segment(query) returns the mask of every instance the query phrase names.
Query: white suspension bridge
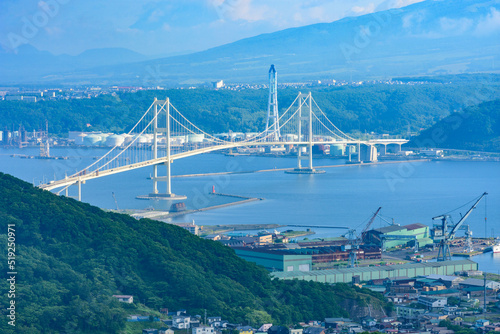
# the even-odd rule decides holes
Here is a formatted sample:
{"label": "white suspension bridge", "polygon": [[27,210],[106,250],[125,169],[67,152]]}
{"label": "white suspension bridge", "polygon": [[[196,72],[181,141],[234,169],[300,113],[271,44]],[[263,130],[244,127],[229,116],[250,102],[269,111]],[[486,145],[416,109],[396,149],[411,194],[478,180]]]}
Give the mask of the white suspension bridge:
{"label": "white suspension bridge", "polygon": [[[172,193],[171,186],[171,165],[175,160],[205,153],[241,147],[259,147],[266,146],[293,147],[297,153],[297,167],[291,173],[317,173],[313,166],[313,146],[317,144],[340,144],[357,146],[358,159],[361,163],[361,144],[368,153],[368,161],[376,152],[375,145],[381,146],[383,150],[390,144],[402,145],[408,141],[403,139],[380,139],[364,141],[352,137],[344,133],[330,121],[314,100],[311,93],[307,94],[299,93],[288,109],[280,116],[271,117],[273,124],[268,123],[264,131],[240,140],[225,140],[203,131],[174,107],[168,97],[164,100],[155,99],[140,119],[128,133],[125,143],[112,148],[104,155],[86,168],[62,179],[51,181],[38,187],[48,190],[59,189],[58,194],[64,191],[68,194],[68,188],[73,185],[78,185],[78,200],[81,200],[81,185],[87,181],[140,168],[153,167],[153,191],[148,198],[169,199],[178,199],[183,198]],[[166,193],[158,193],[158,182],[166,182]],[[166,176],[158,176],[158,168],[163,164],[166,168]],[[198,138],[195,142],[188,138]]]}

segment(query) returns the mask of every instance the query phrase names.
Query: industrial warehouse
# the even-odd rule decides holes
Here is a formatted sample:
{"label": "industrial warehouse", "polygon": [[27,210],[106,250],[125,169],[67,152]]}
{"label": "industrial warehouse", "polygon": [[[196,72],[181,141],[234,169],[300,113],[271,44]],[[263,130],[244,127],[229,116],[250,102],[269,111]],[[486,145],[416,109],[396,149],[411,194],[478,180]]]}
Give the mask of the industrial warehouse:
{"label": "industrial warehouse", "polygon": [[361,267],[312,271],[308,272],[292,271],[273,272],[271,275],[276,278],[289,280],[294,279],[313,281],[328,283],[339,283],[364,282],[377,279],[404,277],[412,278],[422,276],[434,274],[441,275],[452,275],[457,272],[468,271],[478,271],[478,264],[470,260],[455,260],[453,261],[434,262],[422,263],[410,263],[398,265],[371,267]]}
{"label": "industrial warehouse", "polygon": [[[256,236],[256,240],[252,243],[252,237],[232,238],[233,248],[237,255],[248,261],[256,263],[271,271],[311,271],[320,264],[337,263],[343,261],[372,260],[381,259],[383,249],[409,246],[417,249],[433,244],[433,240],[429,238],[429,227],[422,224],[412,224],[404,226],[393,225],[363,232],[363,244],[358,240],[354,242],[347,238],[335,238],[329,241],[286,243],[272,245],[271,237],[266,244],[261,242],[263,236]],[[240,240],[244,242],[236,242]]]}

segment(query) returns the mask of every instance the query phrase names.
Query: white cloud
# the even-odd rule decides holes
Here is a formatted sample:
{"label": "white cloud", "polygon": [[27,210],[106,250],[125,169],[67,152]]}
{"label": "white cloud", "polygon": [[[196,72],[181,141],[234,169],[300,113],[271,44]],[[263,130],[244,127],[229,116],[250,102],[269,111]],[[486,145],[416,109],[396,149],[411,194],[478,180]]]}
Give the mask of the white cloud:
{"label": "white cloud", "polygon": [[356,14],[358,15],[362,15],[372,13],[375,11],[375,4],[373,3],[371,3],[364,7],[360,6],[355,6],[351,8],[351,11]]}
{"label": "white cloud", "polygon": [[447,35],[455,35],[462,34],[470,29],[473,25],[473,20],[465,18],[455,19],[445,17],[441,17],[439,21],[441,30]]}
{"label": "white cloud", "polygon": [[500,11],[498,11],[494,8],[491,8],[491,10],[489,14],[482,20],[477,24],[475,31],[476,34],[481,35],[485,35],[493,33],[497,33],[500,32]]}
{"label": "white cloud", "polygon": [[403,28],[411,30],[414,29],[419,26],[422,21],[424,20],[426,15],[425,12],[421,11],[421,12],[414,13],[406,15],[402,18],[403,26]]}

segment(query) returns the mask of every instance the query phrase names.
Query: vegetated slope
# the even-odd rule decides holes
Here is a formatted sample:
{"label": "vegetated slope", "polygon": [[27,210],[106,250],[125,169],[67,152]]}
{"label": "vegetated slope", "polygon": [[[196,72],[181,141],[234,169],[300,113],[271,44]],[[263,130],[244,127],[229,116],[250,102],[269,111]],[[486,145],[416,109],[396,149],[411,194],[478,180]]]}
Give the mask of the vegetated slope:
{"label": "vegetated slope", "polygon": [[500,99],[497,99],[466,108],[463,112],[457,112],[441,120],[428,129],[422,132],[419,136],[412,139],[407,145],[408,147],[431,148],[446,148],[481,151],[491,151],[500,152]]}
{"label": "vegetated slope", "polygon": [[[101,131],[122,132],[128,131],[140,118],[156,96],[161,99],[169,97],[173,105],[189,119],[202,129],[210,133],[233,131],[264,131],[267,108],[268,94],[267,89],[238,91],[198,89],[194,90],[174,90],[144,91],[133,93],[121,93],[116,96],[104,95],[90,99],[78,99],[29,103],[21,101],[0,101],[0,130],[6,128],[17,130],[21,124],[29,131],[42,129],[45,125],[45,119],[49,120],[49,132],[66,137],[68,131]],[[416,131],[429,127],[440,119],[468,105],[500,97],[500,75],[470,75],[449,78],[445,83],[406,85],[373,84],[356,87],[350,86],[334,87],[302,88],[303,92],[312,91],[314,99],[330,119],[344,132],[387,132],[393,134],[405,134],[407,130]],[[296,97],[298,90],[293,88],[279,89],[278,98],[280,113],[284,112]],[[470,98],[481,88],[481,94],[471,102]]]}
{"label": "vegetated slope", "polygon": [[[25,182],[0,172],[0,220],[3,226],[0,235],[2,249],[7,250],[7,224],[13,224],[15,230],[17,283],[16,288],[16,333],[69,332],[115,333],[124,327],[126,314],[137,312],[136,307],[119,303],[111,296],[115,294],[129,294],[134,296],[135,303],[142,303],[151,308],[187,309],[193,314],[201,314],[205,308],[209,315],[217,315],[234,322],[256,325],[263,322],[286,324],[305,320],[339,316],[354,316],[340,306],[342,301],[351,300],[362,307],[370,302],[372,309],[380,310],[386,306],[381,295],[342,284],[334,286],[312,282],[271,280],[268,272],[262,268],[238,258],[231,249],[219,243],[199,238],[178,227],[153,220],[137,220],[127,215],[105,212],[98,208],[36,188]],[[0,252],[0,271],[8,272],[6,252]],[[1,333],[14,333],[5,320],[0,326]],[[1,293],[2,305],[8,305],[7,293]],[[5,319],[7,310],[3,308],[1,316]],[[7,288],[5,279],[1,286]]]}

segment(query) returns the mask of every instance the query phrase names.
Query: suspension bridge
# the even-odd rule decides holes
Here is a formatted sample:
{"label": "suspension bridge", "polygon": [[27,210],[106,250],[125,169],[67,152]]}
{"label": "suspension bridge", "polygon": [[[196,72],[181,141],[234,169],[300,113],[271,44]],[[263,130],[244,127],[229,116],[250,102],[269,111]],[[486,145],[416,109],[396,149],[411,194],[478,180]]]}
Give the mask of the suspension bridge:
{"label": "suspension bridge", "polygon": [[[372,160],[373,152],[376,160],[376,146],[382,147],[385,152],[386,145],[395,144],[400,146],[408,141],[401,139],[380,139],[364,141],[351,137],[343,132],[329,120],[313,98],[311,93],[307,94],[299,93],[289,108],[278,117],[276,110],[269,123],[269,117],[264,131],[237,140],[222,138],[205,132],[187,118],[170,102],[169,98],[162,100],[155,99],[133,128],[125,135],[125,141],[115,146],[89,166],[72,175],[38,186],[49,191],[58,189],[58,195],[64,190],[68,195],[68,187],[78,185],[78,200],[81,200],[81,186],[87,181],[140,168],[153,167],[153,188],[149,198],[166,199],[181,199],[183,196],[176,196],[171,189],[171,165],[175,160],[205,153],[242,147],[287,147],[297,152],[297,166],[291,173],[317,173],[313,166],[313,146],[319,144],[337,144],[357,146],[358,161],[361,162],[361,144],[368,148],[368,160]],[[161,194],[158,190],[158,182],[166,182],[166,192]],[[158,166],[166,166],[166,176],[158,176]]]}

